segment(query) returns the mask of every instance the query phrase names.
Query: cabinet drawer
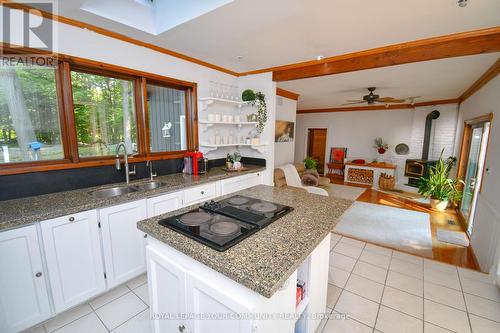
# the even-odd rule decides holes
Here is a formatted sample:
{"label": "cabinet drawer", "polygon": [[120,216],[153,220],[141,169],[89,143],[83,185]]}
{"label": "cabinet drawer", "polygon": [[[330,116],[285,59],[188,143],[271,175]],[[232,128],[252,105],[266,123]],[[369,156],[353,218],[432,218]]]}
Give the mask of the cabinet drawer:
{"label": "cabinet drawer", "polygon": [[152,217],[156,216],[178,209],[182,207],[183,191],[178,192],[170,193],[147,199],[147,211],[148,217]]}
{"label": "cabinet drawer", "polygon": [[221,189],[222,195],[226,195],[235,192],[251,187],[258,185],[262,183],[262,177],[260,173],[254,173],[227,179],[222,181],[221,182]]}
{"label": "cabinet drawer", "polygon": [[203,185],[186,189],[184,192],[184,205],[188,205],[203,201],[208,200],[216,196],[216,183],[211,183]]}

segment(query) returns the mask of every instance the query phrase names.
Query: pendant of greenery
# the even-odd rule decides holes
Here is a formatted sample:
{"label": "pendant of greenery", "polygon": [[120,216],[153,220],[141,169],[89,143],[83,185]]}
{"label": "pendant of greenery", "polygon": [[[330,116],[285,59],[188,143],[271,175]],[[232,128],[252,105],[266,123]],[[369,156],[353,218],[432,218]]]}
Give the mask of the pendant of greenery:
{"label": "pendant of greenery", "polygon": [[426,177],[421,177],[419,181],[419,187],[418,192],[425,197],[429,197],[434,200],[458,202],[462,198],[462,193],[458,188],[459,184],[463,184],[463,181],[458,179],[449,179],[449,174],[456,160],[454,157],[449,157],[446,161],[442,159],[443,151],[435,166],[432,166],[429,171],[429,175]]}
{"label": "pendant of greenery", "polygon": [[249,102],[253,106],[257,106],[257,129],[259,133],[263,132],[265,125],[267,121],[267,106],[264,93],[258,92],[254,92],[250,89],[246,89],[242,94],[242,100]]}

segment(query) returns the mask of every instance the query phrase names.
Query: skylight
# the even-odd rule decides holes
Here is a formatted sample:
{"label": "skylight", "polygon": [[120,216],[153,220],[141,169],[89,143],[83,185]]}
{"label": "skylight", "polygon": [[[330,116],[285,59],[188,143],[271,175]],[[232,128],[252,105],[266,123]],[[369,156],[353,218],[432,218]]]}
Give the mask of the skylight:
{"label": "skylight", "polygon": [[81,7],[82,10],[154,35],[160,34],[174,27],[189,21],[229,3],[234,0],[108,0],[104,1],[100,0],[86,0]]}

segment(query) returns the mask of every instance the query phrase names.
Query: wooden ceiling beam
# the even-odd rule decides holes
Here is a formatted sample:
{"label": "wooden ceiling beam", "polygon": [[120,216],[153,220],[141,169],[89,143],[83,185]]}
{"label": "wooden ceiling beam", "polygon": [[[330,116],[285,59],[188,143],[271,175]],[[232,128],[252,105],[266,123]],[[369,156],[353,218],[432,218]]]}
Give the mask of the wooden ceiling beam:
{"label": "wooden ceiling beam", "polygon": [[454,104],[459,103],[459,98],[455,99],[436,100],[432,101],[410,104],[392,104],[386,105],[382,104],[361,106],[334,107],[332,108],[310,109],[305,109],[297,110],[297,114],[317,113],[340,112],[366,111],[387,110],[414,109],[412,108],[420,107],[437,105],[446,104]]}
{"label": "wooden ceiling beam", "polygon": [[500,73],[500,58],[498,58],[496,62],[476,81],[459,97],[459,102],[461,103],[462,102],[471,96],[485,85],[494,78]]}
{"label": "wooden ceiling beam", "polygon": [[500,26],[491,28],[436,37],[421,40],[398,44],[343,55],[326,58],[322,60],[305,62],[273,68],[273,81],[281,81],[294,80],[355,71],[432,60],[454,57],[496,52],[500,52]]}
{"label": "wooden ceiling beam", "polygon": [[300,95],[296,93],[283,89],[277,87],[276,90],[276,95],[294,100],[296,100],[297,101]]}

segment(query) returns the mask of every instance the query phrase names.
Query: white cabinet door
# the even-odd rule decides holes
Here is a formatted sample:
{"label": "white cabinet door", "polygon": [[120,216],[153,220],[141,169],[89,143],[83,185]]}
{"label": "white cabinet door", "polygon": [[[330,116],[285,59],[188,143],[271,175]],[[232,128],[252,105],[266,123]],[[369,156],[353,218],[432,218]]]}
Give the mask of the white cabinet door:
{"label": "white cabinet door", "polygon": [[[191,332],[188,326],[188,322],[182,316],[187,314],[186,299],[186,272],[180,265],[154,249],[150,246],[146,247],[148,267],[148,284],[150,304],[150,310],[153,320],[153,332],[157,333],[170,332]],[[162,316],[172,316],[171,318]]]}
{"label": "white cabinet door", "polygon": [[188,313],[205,314],[211,317],[200,319],[193,319],[190,324],[193,333],[207,333],[220,332],[243,333],[252,333],[252,320],[239,320],[238,315],[244,315],[252,312],[254,310],[249,308],[239,301],[238,295],[233,294],[229,295],[224,289],[224,285],[215,286],[210,284],[201,277],[189,272],[187,276],[187,303]]}
{"label": "white cabinet door", "polygon": [[251,187],[262,184],[262,176],[260,172],[258,173],[253,173],[227,179],[221,181],[221,195],[225,195],[245,189]]}
{"label": "white cabinet door", "polygon": [[96,211],[92,210],[41,222],[42,233],[50,281],[56,312],[60,312],[68,308],[84,301],[105,290],[105,283],[97,217]]}
{"label": "white cabinet door", "polygon": [[210,183],[194,187],[191,187],[184,190],[184,199],[183,201],[185,206],[191,205],[200,202],[204,201],[209,200],[217,196],[217,183],[215,182]]}
{"label": "white cabinet door", "polygon": [[[309,277],[309,288],[308,286],[309,297],[308,314],[323,313],[327,303],[328,277],[330,241],[330,235],[329,233],[311,254]],[[321,317],[319,315],[317,318],[311,317],[307,319],[307,326],[306,333],[315,333],[321,321]]]}
{"label": "white cabinet door", "polygon": [[17,229],[0,232],[0,332],[18,332],[46,319],[51,315],[49,300],[42,263],[42,258],[35,224]]}
{"label": "white cabinet door", "polygon": [[163,195],[155,197],[149,198],[147,200],[147,213],[148,217],[152,217],[156,216],[178,209],[182,208],[183,192],[179,190],[178,192],[170,193]]}
{"label": "white cabinet door", "polygon": [[146,268],[144,248],[145,247],[144,240],[145,234],[137,229],[137,222],[147,218],[146,207],[146,201],[145,199],[98,210],[99,212],[99,219],[101,224],[102,238],[108,287],[111,288],[145,272]]}

